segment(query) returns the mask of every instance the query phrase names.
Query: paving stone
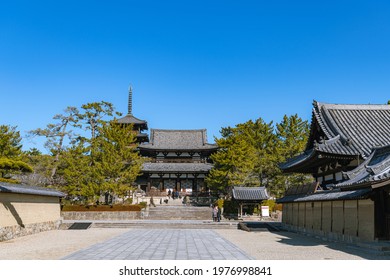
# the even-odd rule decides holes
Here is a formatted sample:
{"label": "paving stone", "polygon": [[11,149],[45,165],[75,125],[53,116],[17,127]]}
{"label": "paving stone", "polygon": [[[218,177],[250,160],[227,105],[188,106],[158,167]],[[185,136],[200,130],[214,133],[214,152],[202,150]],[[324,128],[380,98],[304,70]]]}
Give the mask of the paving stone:
{"label": "paving stone", "polygon": [[132,260],[140,259],[145,260],[153,259],[154,260],[184,260],[188,259],[197,260],[209,260],[216,259],[220,260],[227,259],[253,259],[233,244],[220,236],[214,231],[210,229],[135,229],[121,235],[105,242],[97,244],[83,250],[74,253],[64,258],[70,260],[82,259],[95,260],[99,259]]}

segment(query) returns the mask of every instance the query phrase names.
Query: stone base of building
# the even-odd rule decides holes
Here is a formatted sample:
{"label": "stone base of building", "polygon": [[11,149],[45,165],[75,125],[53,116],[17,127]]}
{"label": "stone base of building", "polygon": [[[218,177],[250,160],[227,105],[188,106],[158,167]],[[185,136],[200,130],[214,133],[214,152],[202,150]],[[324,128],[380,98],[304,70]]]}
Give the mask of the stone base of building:
{"label": "stone base of building", "polygon": [[112,212],[108,211],[94,212],[96,211],[91,212],[73,211],[63,211],[65,212],[61,212],[61,215],[64,220],[94,220],[92,221],[99,220],[116,220],[114,221],[123,220],[132,220],[143,219],[145,214],[144,211],[114,211]]}
{"label": "stone base of building", "polygon": [[342,242],[356,244],[356,243],[365,242],[373,242],[377,240],[362,240],[361,238],[354,236],[347,235],[339,233],[331,232],[325,232],[320,230],[316,230],[299,227],[282,223],[282,228],[285,230],[298,233],[303,234],[307,236],[313,237],[326,241]]}
{"label": "stone base of building", "polygon": [[60,219],[57,221],[51,221],[39,223],[29,224],[23,226],[17,225],[12,226],[0,227],[0,242],[3,241],[9,240],[15,238],[33,234],[45,231],[54,230],[59,228],[61,223]]}

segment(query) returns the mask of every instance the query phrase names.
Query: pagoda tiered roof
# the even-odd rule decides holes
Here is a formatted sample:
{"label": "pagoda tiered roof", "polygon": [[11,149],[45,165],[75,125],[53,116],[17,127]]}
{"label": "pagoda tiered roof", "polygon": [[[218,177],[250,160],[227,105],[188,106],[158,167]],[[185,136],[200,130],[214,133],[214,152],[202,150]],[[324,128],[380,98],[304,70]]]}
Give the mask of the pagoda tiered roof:
{"label": "pagoda tiered roof", "polygon": [[308,173],[313,171],[319,165],[332,161],[332,159],[364,159],[368,158],[373,147],[384,146],[390,144],[390,105],[348,105],[320,103],[315,101],[313,104],[311,128],[305,152],[281,164],[280,168],[286,172],[299,172]]}
{"label": "pagoda tiered roof", "polygon": [[143,127],[142,130],[147,130],[147,122],[144,120],[139,119],[133,116],[128,114],[129,115],[127,115],[123,117],[118,119],[117,122],[120,124],[130,124],[139,125]]}

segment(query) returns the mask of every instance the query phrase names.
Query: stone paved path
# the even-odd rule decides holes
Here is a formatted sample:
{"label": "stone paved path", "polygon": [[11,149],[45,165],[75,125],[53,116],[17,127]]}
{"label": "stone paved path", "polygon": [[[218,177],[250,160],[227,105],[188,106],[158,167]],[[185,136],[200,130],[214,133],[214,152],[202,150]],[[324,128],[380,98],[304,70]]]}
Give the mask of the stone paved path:
{"label": "stone paved path", "polygon": [[214,260],[244,260],[253,259],[232,243],[222,237],[214,231],[209,229],[134,229],[107,241],[92,246],[74,253],[64,258],[64,260]]}

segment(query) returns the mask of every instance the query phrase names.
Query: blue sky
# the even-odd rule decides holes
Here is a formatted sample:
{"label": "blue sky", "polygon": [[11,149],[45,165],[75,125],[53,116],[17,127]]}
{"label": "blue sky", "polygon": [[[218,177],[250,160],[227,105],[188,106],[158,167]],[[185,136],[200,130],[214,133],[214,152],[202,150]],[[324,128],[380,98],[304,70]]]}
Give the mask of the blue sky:
{"label": "blue sky", "polygon": [[[68,106],[79,106],[85,103],[104,100],[113,103],[118,111],[127,113],[127,91],[130,83],[133,87],[134,116],[147,120],[150,128],[181,129],[207,128],[210,142],[218,135],[221,128],[261,117],[266,121],[280,122],[284,114],[291,115],[296,113],[304,119],[310,119],[313,99],[330,103],[361,103],[382,104],[390,100],[390,1],[204,1],[72,1],[14,1],[0,3],[0,123],[18,127],[23,136],[29,130],[46,126],[54,115],[60,113]],[[42,143],[37,139],[33,142],[24,139],[24,150],[34,146],[42,149]]]}

